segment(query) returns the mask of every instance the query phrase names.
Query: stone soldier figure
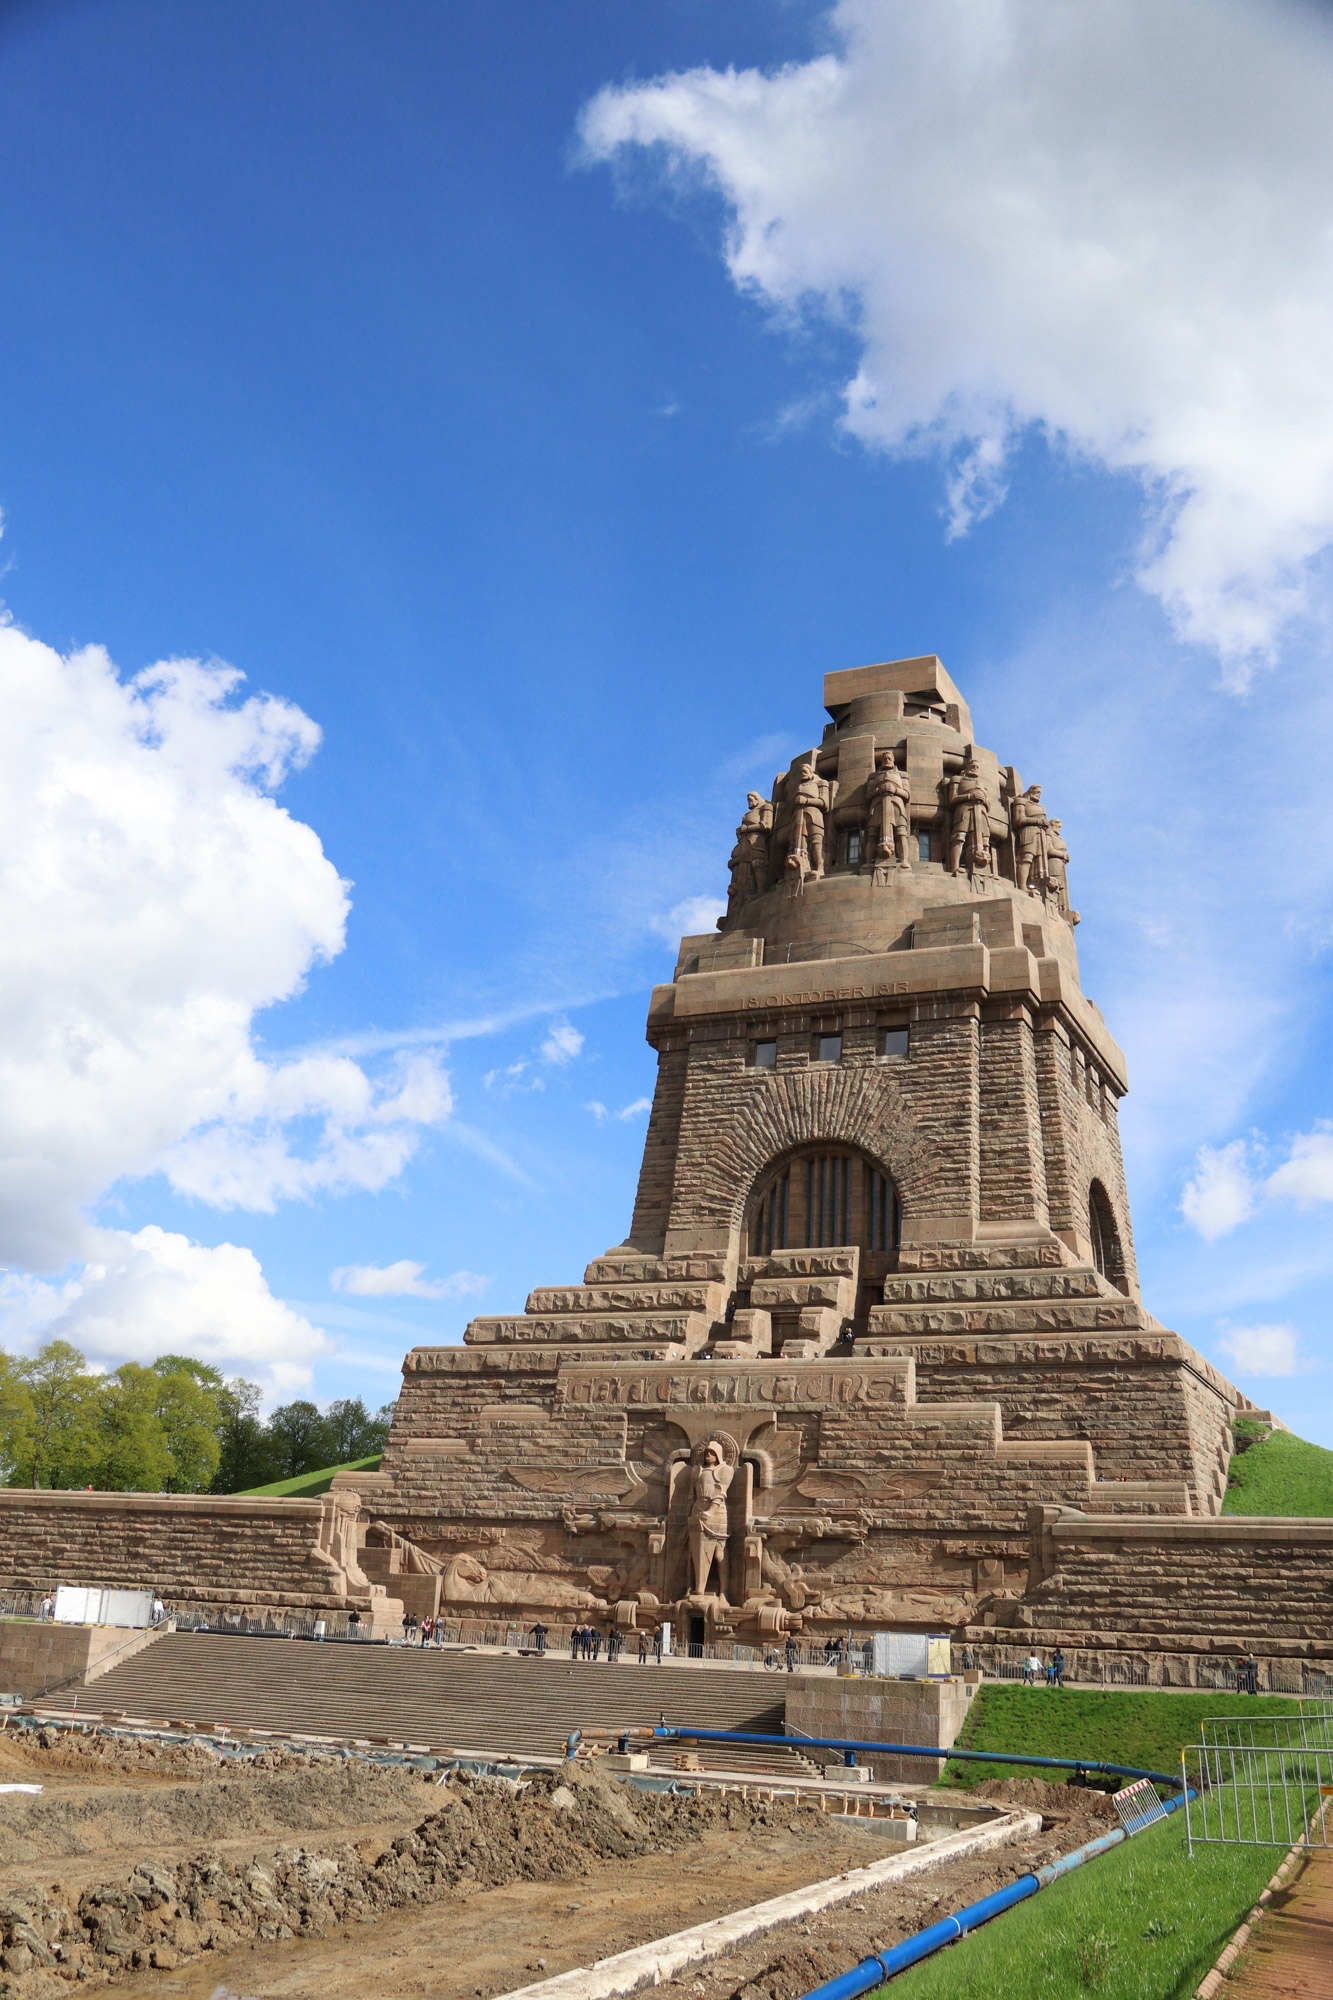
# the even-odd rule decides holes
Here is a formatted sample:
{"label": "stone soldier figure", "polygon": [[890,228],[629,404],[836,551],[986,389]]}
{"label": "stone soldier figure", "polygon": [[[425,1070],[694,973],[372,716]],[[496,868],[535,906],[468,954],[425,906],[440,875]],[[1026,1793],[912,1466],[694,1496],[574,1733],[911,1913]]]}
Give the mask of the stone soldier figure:
{"label": "stone soldier figure", "polygon": [[1046,841],[1049,890],[1058,912],[1068,921],[1077,921],[1077,914],[1071,911],[1068,892],[1067,867],[1070,855],[1061,833],[1062,822],[1058,819],[1051,819]]}
{"label": "stone soldier figure", "polygon": [[688,1542],[695,1594],[705,1595],[711,1570],[715,1559],[725,1575],[725,1555],[729,1533],[728,1496],[735,1468],[722,1439],[715,1434],[694,1450],[691,1476],[691,1507],[688,1519]]}
{"label": "stone soldier figure", "polygon": [[868,824],[871,858],[875,863],[892,862],[899,868],[909,868],[908,852],[910,828],[910,785],[905,775],[897,769],[893,749],[884,749],[876,753],[874,771],[867,783]]}
{"label": "stone soldier figure", "polygon": [[1010,815],[1014,836],[1015,873],[1018,888],[1036,896],[1048,880],[1048,820],[1041,803],[1041,787],[1034,784],[1011,802]]}
{"label": "stone soldier figure", "polygon": [[754,791],[747,794],[747,809],[736,831],[736,842],[729,861],[731,875],[725,924],[743,902],[763,893],[767,885],[770,834],[773,822],[773,806]]}
{"label": "stone soldier figure", "polygon": [[830,783],[818,776],[814,762],[808,759],[800,768],[799,780],[793,799],[793,812],[789,831],[786,867],[801,881],[808,872],[816,878],[822,877],[826,816],[832,805],[833,789]]}
{"label": "stone soldier figure", "polygon": [[960,774],[949,781],[948,802],[950,813],[950,872],[957,876],[966,849],[969,867],[974,871],[990,872],[992,862],[989,803],[977,760],[969,756],[965,760]]}

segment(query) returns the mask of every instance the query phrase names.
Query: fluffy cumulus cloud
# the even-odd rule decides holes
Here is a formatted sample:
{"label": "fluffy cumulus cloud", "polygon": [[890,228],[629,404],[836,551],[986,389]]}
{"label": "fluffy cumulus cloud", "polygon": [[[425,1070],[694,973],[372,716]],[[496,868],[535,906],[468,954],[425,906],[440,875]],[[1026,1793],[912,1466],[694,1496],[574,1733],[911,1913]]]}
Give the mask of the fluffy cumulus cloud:
{"label": "fluffy cumulus cloud", "polygon": [[15,1271],[0,1275],[0,1343],[23,1352],[55,1337],[70,1341],[95,1362],[111,1368],[128,1359],[147,1363],[163,1352],[184,1352],[232,1374],[259,1380],[268,1397],[277,1400],[309,1390],[313,1362],[333,1348],[328,1336],[271,1294],[253,1251],[228,1243],[209,1248],[152,1225],[136,1232],[97,1230],[87,1246],[94,1254],[75,1277],[56,1285]]}
{"label": "fluffy cumulus cloud", "polygon": [[654,916],[650,921],[651,929],[675,945],[682,936],[697,936],[714,932],[719,918],[726,912],[726,902],[714,896],[699,895],[679,903],[666,912]]}
{"label": "fluffy cumulus cloud", "polygon": [[177,1190],[212,1203],[257,1208],[320,1189],[378,1188],[401,1168],[423,1129],[449,1116],[449,1085],[432,1054],[418,1052],[377,1080],[346,1056],[267,1060],[256,1050],[251,1027],[258,1011],[298,992],[310,968],[342,949],[348,893],[315,834],[276,803],[272,790],[316,748],[318,729],[297,707],[264,695],[238,698],[239,674],[223,666],[171,660],[124,682],[99,648],[65,658],[10,626],[0,631],[0,1260],[41,1272],[87,1253],[85,1208],[119,1178],[162,1171]]}
{"label": "fluffy cumulus cloud", "polygon": [[1063,0],[842,0],[828,18],[833,52],[773,73],[702,69],[602,91],[580,125],[589,158],[624,162],[646,148],[678,187],[711,186],[728,206],[725,254],[734,282],[783,316],[833,315],[859,342],[859,364],[841,386],[845,427],[871,447],[944,456],[950,533],[958,533],[1001,501],[1013,439],[1032,424],[1073,454],[1141,481],[1147,525],[1137,573],[1186,638],[1218,648],[1238,683],[1305,602],[1311,563],[1333,536],[1333,239],[1328,229],[1328,188],[1333,177],[1333,28],[1325,11],[1290,0],[1124,0],[1110,8]]}
{"label": "fluffy cumulus cloud", "polygon": [[541,1046],[541,1055],[549,1063],[559,1066],[564,1066],[578,1057],[583,1049],[585,1037],[566,1020],[562,1019],[553,1023]]}
{"label": "fluffy cumulus cloud", "polygon": [[[133,1233],[96,1227],[93,1206],[117,1182],[161,1173],[176,1192],[216,1206],[271,1210],[279,1199],[386,1184],[452,1107],[448,1080],[431,1050],[401,1052],[372,1073],[346,1055],[269,1059],[255,1046],[254,1017],[300,990],[310,969],[342,949],[349,894],[313,832],[277,804],[273,791],[318,746],[319,730],[297,707],[263,694],[242,698],[239,673],[222,665],[173,659],[124,681],[100,648],[64,657],[11,626],[0,626],[0,1264],[0,1341],[19,1346],[59,1334],[110,1363],[177,1349],[260,1378],[274,1396],[305,1387],[328,1337],[272,1296],[253,1253],[230,1243],[209,1249],[153,1226]],[[34,1274],[72,1273],[56,1284]]]}
{"label": "fluffy cumulus cloud", "polygon": [[1296,1333],[1289,1323],[1229,1327],[1219,1338],[1219,1346],[1240,1374],[1279,1377],[1289,1377],[1302,1371],[1306,1365],[1302,1358]]}
{"label": "fluffy cumulus cloud", "polygon": [[424,1263],[400,1260],[387,1266],[346,1266],[333,1270],[330,1280],[333,1289],[355,1296],[383,1297],[388,1296],[407,1296],[437,1300],[469,1296],[483,1292],[491,1282],[487,1276],[461,1270],[438,1280],[429,1280],[424,1277]]}
{"label": "fluffy cumulus cloud", "polygon": [[1286,1155],[1276,1167],[1268,1167],[1266,1149],[1257,1141],[1235,1140],[1221,1147],[1202,1146],[1197,1152],[1194,1171],[1184,1188],[1181,1207],[1187,1221],[1208,1241],[1218,1240],[1255,1214],[1262,1202],[1289,1201],[1304,1209],[1333,1202],[1333,1124],[1321,1121],[1311,1132],[1297,1135],[1289,1144]]}

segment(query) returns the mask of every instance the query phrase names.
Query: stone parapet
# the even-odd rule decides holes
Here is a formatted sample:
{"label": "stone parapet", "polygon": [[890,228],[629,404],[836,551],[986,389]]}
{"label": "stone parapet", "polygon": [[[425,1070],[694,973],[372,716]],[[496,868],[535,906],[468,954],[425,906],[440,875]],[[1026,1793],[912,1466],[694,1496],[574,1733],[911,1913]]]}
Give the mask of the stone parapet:
{"label": "stone parapet", "polygon": [[479,1317],[471,1322],[463,1335],[467,1345],[585,1345],[598,1347],[631,1343],[670,1344],[689,1354],[700,1349],[709,1337],[712,1321],[702,1313],[636,1313],[592,1313],[506,1317]]}
{"label": "stone parapet", "polygon": [[1034,1300],[957,1306],[910,1307],[885,1304],[871,1308],[868,1317],[868,1337],[872,1340],[898,1335],[989,1334],[1040,1332],[1057,1333],[1136,1331],[1151,1323],[1142,1309],[1127,1299],[1101,1299],[1094,1303],[1073,1299],[1038,1303]]}
{"label": "stone parapet", "polygon": [[721,1282],[659,1282],[652,1282],[539,1288],[530,1293],[525,1305],[525,1315],[540,1317],[641,1314],[658,1315],[702,1314],[715,1319],[726,1309],[727,1289]]}
{"label": "stone parapet", "polygon": [[357,1559],[359,1499],[355,1494],[331,1493],[310,1500],[0,1489],[0,1586],[41,1592],[60,1584],[158,1590],[172,1608],[195,1604],[306,1609],[353,1608],[382,1621],[387,1609],[383,1592],[361,1571]]}

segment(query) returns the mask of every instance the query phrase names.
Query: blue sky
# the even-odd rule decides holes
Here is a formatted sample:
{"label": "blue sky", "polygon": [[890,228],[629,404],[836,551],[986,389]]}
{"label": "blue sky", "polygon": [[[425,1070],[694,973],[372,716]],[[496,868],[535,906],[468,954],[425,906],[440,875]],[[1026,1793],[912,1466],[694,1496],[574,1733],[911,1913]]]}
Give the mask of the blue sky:
{"label": "blue sky", "polygon": [[[693,905],[718,895],[742,798],[818,732],[825,670],[935,650],[969,695],[981,738],[1045,787],[1069,839],[1083,972],[1131,1066],[1122,1120],[1147,1303],[1306,1434],[1333,1444],[1326,1289],[1333,1256],[1328,1014],[1327,546],[1333,531],[1327,101],[1333,34],[1317,13],[1219,0],[1201,58],[1193,0],[1167,26],[1132,0],[1100,12],[939,0],[924,8],[764,6],[230,4],[52,0],[0,11],[0,657],[8,718],[0,894],[8,903],[0,1210],[7,1344],[64,1333],[106,1362],[187,1342],[279,1393],[392,1395],[406,1345],[458,1338],[471,1312],[518,1309],[531,1285],[567,1280],[626,1231],[654,1070],[642,1018]],[[1245,91],[1244,135],[1216,112]]]}

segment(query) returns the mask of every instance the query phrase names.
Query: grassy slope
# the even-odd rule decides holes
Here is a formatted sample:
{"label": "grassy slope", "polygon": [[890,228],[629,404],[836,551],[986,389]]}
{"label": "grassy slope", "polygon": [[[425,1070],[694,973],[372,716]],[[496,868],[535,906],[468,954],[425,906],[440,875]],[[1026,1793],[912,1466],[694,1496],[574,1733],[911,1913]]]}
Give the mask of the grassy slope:
{"label": "grassy slope", "polygon": [[379,1469],[381,1457],[376,1455],[344,1465],[328,1467],[303,1474],[287,1480],[251,1489],[235,1497],[313,1497],[328,1491],[336,1473],[348,1470],[361,1471]]}
{"label": "grassy slope", "polygon": [[[1255,1697],[1232,1694],[1056,1690],[1047,1687],[1000,1684],[980,1688],[957,1741],[960,1748],[1065,1757],[1080,1757],[1173,1773],[1179,1768],[1181,1746],[1200,1741],[1200,1722],[1204,1716],[1298,1711],[1297,1702],[1277,1697]],[[950,1762],[941,1774],[944,1783],[969,1787],[995,1776],[1046,1776],[1020,1767]]]}
{"label": "grassy slope", "polygon": [[1192,1994],[1277,1867],[1283,1851],[1275,1848],[1198,1846],[1191,1861],[1179,1814],[1094,1861],[891,1983],[893,2000],[1066,2000],[1093,1991],[1103,2000],[1181,2000]]}
{"label": "grassy slope", "polygon": [[1223,1509],[1224,1514],[1314,1517],[1333,1517],[1333,1452],[1298,1439],[1288,1432],[1274,1430],[1265,1440],[1232,1457]]}

